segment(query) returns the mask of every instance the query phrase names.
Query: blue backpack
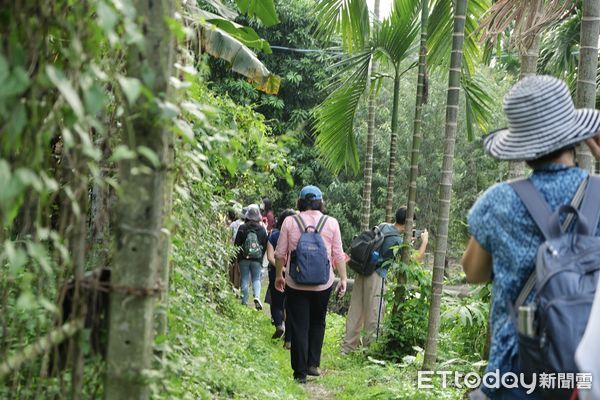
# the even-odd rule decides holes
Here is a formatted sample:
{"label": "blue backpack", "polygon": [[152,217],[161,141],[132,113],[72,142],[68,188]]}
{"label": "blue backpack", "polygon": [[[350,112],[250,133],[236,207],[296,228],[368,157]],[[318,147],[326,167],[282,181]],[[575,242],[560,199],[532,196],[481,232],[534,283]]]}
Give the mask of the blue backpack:
{"label": "blue backpack", "polygon": [[328,217],[323,215],[318,222],[316,227],[312,226],[307,226],[299,215],[294,215],[293,217],[298,225],[301,233],[299,241],[295,250],[291,252],[289,273],[291,277],[296,283],[306,285],[319,285],[328,282],[330,275],[330,265],[326,246],[320,233]]}
{"label": "blue backpack", "polygon": [[[540,373],[550,374],[579,372],[574,359],[575,352],[586,328],[600,274],[600,237],[595,236],[600,216],[600,177],[590,176],[586,187],[586,180],[581,184],[570,205],[563,205],[553,213],[544,199],[529,180],[519,180],[511,183],[544,236],[545,241],[539,246],[534,271],[519,294],[514,306],[517,313],[518,349],[520,368],[525,374]],[[544,397],[551,399],[567,398],[573,388],[563,389],[556,387],[552,390],[544,390]],[[522,306],[534,287],[536,291],[532,303]],[[561,226],[560,215],[570,213]],[[573,229],[569,230],[571,217],[574,221]]]}

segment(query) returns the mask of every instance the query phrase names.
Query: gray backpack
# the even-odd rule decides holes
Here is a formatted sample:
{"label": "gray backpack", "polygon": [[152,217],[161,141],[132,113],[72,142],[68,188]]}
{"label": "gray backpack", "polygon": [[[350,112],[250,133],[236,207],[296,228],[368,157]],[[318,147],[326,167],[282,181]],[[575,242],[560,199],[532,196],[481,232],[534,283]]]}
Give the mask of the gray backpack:
{"label": "gray backpack", "polygon": [[[595,236],[600,216],[600,177],[591,176],[580,185],[571,204],[563,205],[553,213],[542,196],[528,179],[515,181],[511,183],[544,236],[545,241],[539,246],[534,271],[519,295],[514,306],[517,313],[518,339],[518,354],[521,371],[527,374],[538,373],[579,373],[574,358],[575,352],[585,330],[600,275],[600,237]],[[544,390],[544,396],[551,399],[568,397],[573,388],[559,389],[557,385],[554,390]],[[531,304],[523,305],[534,286],[536,290]],[[569,217],[561,225],[559,217],[568,213]],[[572,219],[574,223],[573,229],[568,230]]]}

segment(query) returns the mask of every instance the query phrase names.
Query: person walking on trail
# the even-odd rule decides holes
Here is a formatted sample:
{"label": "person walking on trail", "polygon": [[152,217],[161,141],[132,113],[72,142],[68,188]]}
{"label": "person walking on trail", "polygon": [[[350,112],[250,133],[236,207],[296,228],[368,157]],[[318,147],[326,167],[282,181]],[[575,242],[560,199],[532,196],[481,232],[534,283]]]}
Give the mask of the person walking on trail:
{"label": "person walking on trail", "polygon": [[276,269],[275,250],[279,238],[281,226],[284,220],[288,217],[296,214],[294,210],[288,209],[281,213],[274,228],[269,236],[267,247],[267,256],[269,263],[268,269],[270,298],[271,312],[272,321],[276,329],[272,337],[274,339],[278,339],[285,333],[284,343],[289,341],[290,330],[285,328],[284,307],[285,294],[275,289]]}
{"label": "person walking on trail", "polygon": [[[384,239],[379,251],[380,255],[375,272],[367,276],[356,273],[352,288],[351,299],[346,322],[346,330],[342,346],[342,354],[347,354],[355,350],[361,345],[367,347],[378,336],[383,319],[385,304],[384,300],[385,282],[389,266],[389,262],[394,256],[393,247],[402,244],[402,236],[406,229],[405,225],[406,217],[406,207],[401,207],[395,212],[395,224],[382,223],[378,227]],[[421,244],[416,258],[418,262],[422,261],[428,242],[428,234],[425,229],[421,235]],[[361,341],[361,331],[365,332]],[[416,214],[414,219],[416,221]]]}
{"label": "person walking on trail", "polygon": [[246,305],[248,302],[249,281],[252,280],[252,284],[254,299],[254,303],[257,310],[262,310],[263,306],[260,300],[262,262],[266,249],[268,239],[266,230],[261,223],[261,215],[258,205],[252,205],[248,207],[245,216],[245,223],[240,226],[235,237],[235,246],[238,247],[237,259],[239,263],[241,278],[242,304]]}
{"label": "person walking on trail", "polygon": [[[234,206],[230,211],[231,212],[230,217],[232,221],[229,226],[230,231],[231,235],[230,239],[232,244],[235,243],[235,238],[237,234],[238,229],[244,222],[243,216],[248,209],[239,207],[239,208]],[[235,289],[240,289],[241,285],[241,275],[238,260],[237,262],[237,255],[231,262],[229,266],[229,278],[230,282]]]}
{"label": "person walking on trail", "polygon": [[[276,268],[276,276],[275,289],[286,293],[286,311],[291,333],[291,365],[294,372],[294,378],[301,383],[305,383],[307,375],[318,376],[325,330],[327,308],[334,280],[334,267],[338,271],[340,279],[335,290],[339,297],[345,295],[347,282],[345,258],[339,225],[336,219],[323,214],[323,194],[317,186],[306,186],[300,191],[297,207],[301,213],[288,217],[282,224],[279,239],[275,250]],[[285,279],[282,273],[287,265]]]}
{"label": "person walking on trail", "polygon": [[[504,110],[510,127],[492,132],[484,141],[485,150],[493,157],[499,160],[525,161],[533,171],[528,179],[516,182],[526,184],[540,199],[538,208],[554,212],[561,206],[571,204],[575,209],[576,193],[589,174],[576,166],[574,150],[577,144],[587,139],[591,150],[598,154],[600,138],[596,136],[600,130],[600,112],[592,109],[575,109],[568,88],[563,81],[547,76],[526,77],[510,89],[504,100]],[[514,182],[503,182],[495,185],[485,191],[468,213],[468,228],[471,236],[461,262],[469,283],[492,282],[491,327],[491,347],[486,372],[521,373],[517,329],[511,309],[515,308],[521,311],[516,302],[534,270],[538,248],[545,240],[545,235],[528,210],[530,202]],[[523,387],[488,387],[483,385],[476,394],[481,397],[481,392],[493,399],[538,399],[543,398],[535,392],[527,394]],[[530,286],[531,291],[522,304],[530,304],[536,293],[535,286]],[[600,236],[600,226],[596,223],[589,227],[591,235]],[[578,328],[565,326],[565,334],[569,333]]]}
{"label": "person walking on trail", "polygon": [[265,197],[262,200],[261,208],[260,207],[263,220],[267,225],[267,232],[270,234],[276,223],[275,214],[273,210],[272,202],[269,198]]}

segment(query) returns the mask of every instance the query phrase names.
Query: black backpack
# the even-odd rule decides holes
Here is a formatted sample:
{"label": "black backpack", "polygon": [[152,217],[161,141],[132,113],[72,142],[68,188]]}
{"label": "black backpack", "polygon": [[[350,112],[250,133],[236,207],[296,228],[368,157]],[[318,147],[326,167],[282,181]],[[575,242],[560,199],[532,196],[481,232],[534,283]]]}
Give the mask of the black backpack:
{"label": "black backpack", "polygon": [[[367,276],[371,275],[376,269],[383,254],[381,254],[381,248],[385,239],[394,236],[400,236],[398,232],[382,233],[381,225],[362,232],[353,238],[350,249],[350,259],[349,264],[350,268],[360,275]],[[373,253],[376,251],[380,254],[376,258]]]}

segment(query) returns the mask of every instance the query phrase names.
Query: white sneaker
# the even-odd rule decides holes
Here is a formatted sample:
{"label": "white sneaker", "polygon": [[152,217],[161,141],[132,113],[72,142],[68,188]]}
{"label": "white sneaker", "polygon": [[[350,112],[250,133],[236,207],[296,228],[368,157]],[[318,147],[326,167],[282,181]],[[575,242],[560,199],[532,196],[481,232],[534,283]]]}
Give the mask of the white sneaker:
{"label": "white sneaker", "polygon": [[258,300],[260,299],[255,297],[254,300],[255,308],[258,310],[262,310],[263,308],[263,306],[260,300]]}

